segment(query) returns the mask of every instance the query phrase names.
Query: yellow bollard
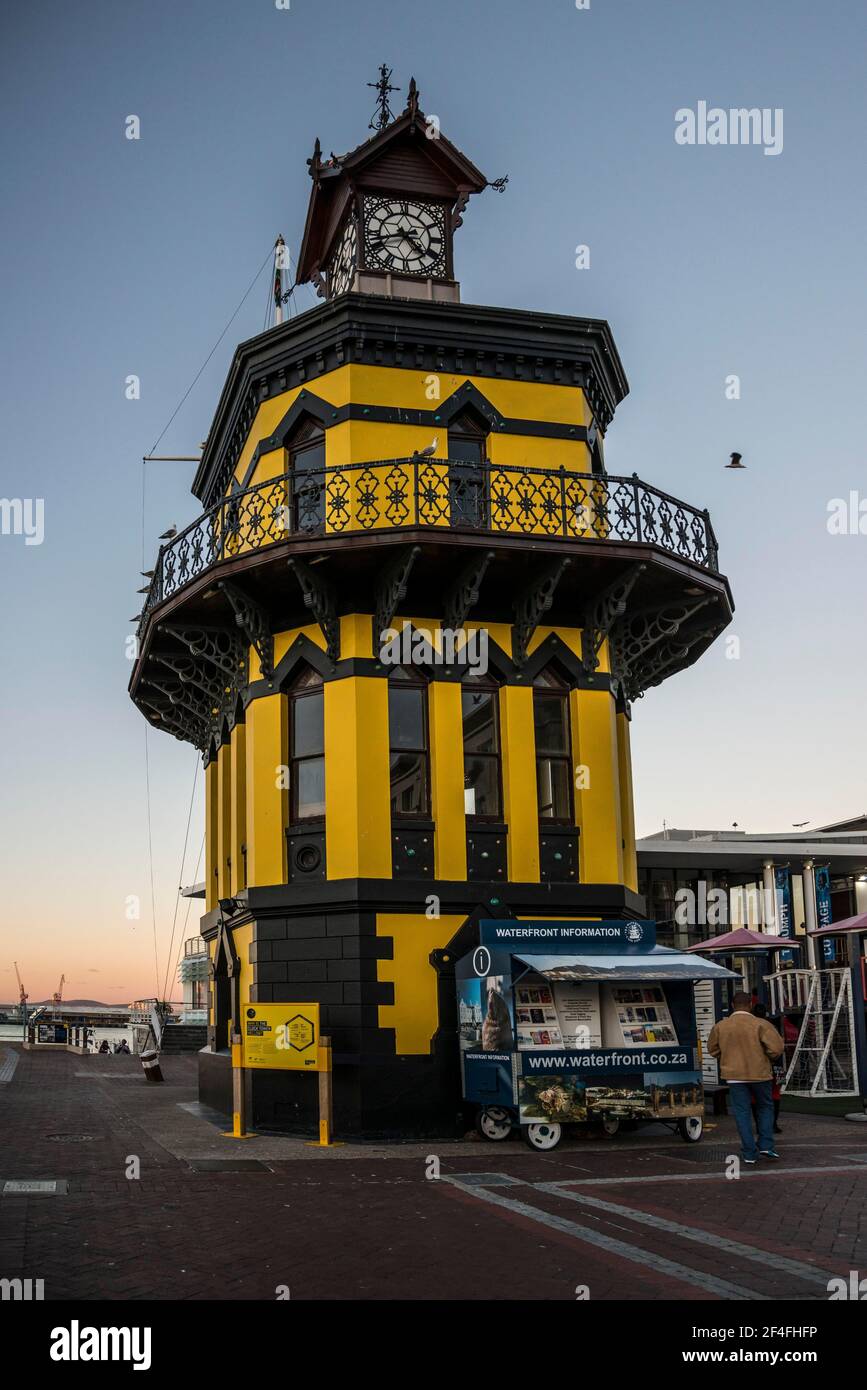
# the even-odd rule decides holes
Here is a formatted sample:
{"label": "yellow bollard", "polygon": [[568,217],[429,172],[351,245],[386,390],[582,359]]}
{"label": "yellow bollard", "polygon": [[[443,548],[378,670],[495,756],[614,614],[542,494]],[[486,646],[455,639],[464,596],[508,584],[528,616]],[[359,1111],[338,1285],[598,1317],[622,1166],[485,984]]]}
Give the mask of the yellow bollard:
{"label": "yellow bollard", "polygon": [[231,1132],[223,1132],[223,1137],[231,1137],[237,1139],[248,1139],[256,1136],[253,1132],[246,1131],[246,1102],[245,1071],[243,1065],[243,1049],[241,1034],[233,1034],[231,1040],[231,1051],[233,1086],[233,1127]]}
{"label": "yellow bollard", "polygon": [[334,1141],[332,1137],[333,1123],[332,1049],[330,1036],[320,1035],[317,1059],[319,1102],[319,1141],[309,1141],[309,1146],[320,1147],[332,1147],[341,1146],[340,1141]]}

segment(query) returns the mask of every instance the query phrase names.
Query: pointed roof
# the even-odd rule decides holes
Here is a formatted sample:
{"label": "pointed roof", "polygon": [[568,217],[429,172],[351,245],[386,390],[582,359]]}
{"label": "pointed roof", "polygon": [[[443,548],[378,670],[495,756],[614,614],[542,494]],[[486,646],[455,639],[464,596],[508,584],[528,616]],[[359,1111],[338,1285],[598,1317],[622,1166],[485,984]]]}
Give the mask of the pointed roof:
{"label": "pointed roof", "polygon": [[785,938],[777,935],[755,932],[746,928],[740,928],[686,948],[690,952],[700,953],[710,951],[732,951],[737,952],[753,950],[773,951],[797,947],[802,943],[796,938]]}
{"label": "pointed roof", "polygon": [[867,913],[863,913],[830,924],[808,933],[811,937],[826,936],[850,932],[867,932]]}
{"label": "pointed roof", "polygon": [[441,131],[435,138],[428,138],[429,121],[420,107],[415,78],[411,79],[407,107],[389,125],[344,155],[333,155],[323,161],[318,138],[308,164],[313,185],[298,262],[297,283],[306,283],[326,263],[334,236],[351,199],[353,186],[386,193],[403,191],[445,199],[453,204],[485,189],[489,180]]}

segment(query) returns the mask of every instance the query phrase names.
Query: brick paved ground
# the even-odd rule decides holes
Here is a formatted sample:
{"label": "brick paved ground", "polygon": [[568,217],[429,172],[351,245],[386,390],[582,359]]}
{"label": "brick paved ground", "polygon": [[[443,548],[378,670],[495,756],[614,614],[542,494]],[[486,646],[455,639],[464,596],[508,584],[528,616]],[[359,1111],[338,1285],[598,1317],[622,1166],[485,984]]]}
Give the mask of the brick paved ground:
{"label": "brick paved ground", "polygon": [[[69,1182],[67,1195],[0,1197],[0,1278],[43,1278],[47,1298],[273,1299],[279,1285],[288,1285],[294,1299],[484,1298],[575,1299],[576,1286],[587,1285],[593,1300],[827,1299],[827,1279],[867,1266],[867,1127],[835,1119],[783,1115],[782,1164],[750,1171],[737,1182],[724,1178],[725,1154],[738,1151],[732,1120],[723,1118],[700,1146],[688,1146],[661,1128],[604,1140],[567,1141],[551,1155],[532,1154],[523,1144],[474,1142],[321,1150],[284,1137],[229,1140],[196,1109],[195,1057],[164,1058],[165,1086],[146,1086],[137,1059],[20,1051],[16,1070],[0,1089],[0,1178],[61,1178]],[[431,1153],[442,1163],[439,1182],[424,1176]],[[140,1179],[125,1177],[130,1155],[140,1159]],[[213,1171],[208,1165],[231,1158],[236,1171]]]}

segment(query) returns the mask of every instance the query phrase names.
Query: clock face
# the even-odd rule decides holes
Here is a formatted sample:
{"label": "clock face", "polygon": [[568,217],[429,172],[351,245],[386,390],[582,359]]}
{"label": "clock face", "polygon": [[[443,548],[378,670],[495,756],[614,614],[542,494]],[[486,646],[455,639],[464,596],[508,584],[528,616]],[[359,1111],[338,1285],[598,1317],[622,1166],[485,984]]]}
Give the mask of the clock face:
{"label": "clock face", "polygon": [[352,284],[357,263],[357,226],[355,218],[350,216],[345,225],[339,244],[332,260],[329,272],[329,296],[333,298],[348,291]]}
{"label": "clock face", "polygon": [[365,225],[365,256],[367,265],[405,274],[447,277],[445,218],[443,205],[396,198],[366,197],[364,201]]}

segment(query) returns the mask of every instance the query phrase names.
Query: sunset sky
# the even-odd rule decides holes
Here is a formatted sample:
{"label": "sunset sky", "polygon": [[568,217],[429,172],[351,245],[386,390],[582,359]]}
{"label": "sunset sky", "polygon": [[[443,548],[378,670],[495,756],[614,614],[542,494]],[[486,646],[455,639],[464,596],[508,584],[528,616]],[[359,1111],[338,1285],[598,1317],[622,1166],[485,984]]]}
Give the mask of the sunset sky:
{"label": "sunset sky", "polygon": [[[287,12],[268,2],[82,0],[82,4],[20,7],[1,18],[3,448],[0,452],[0,497],[45,498],[45,543],[0,534],[2,680],[0,1002],[14,999],[16,958],[32,1001],[49,995],[65,973],[65,995],[121,1003],[172,985],[179,943],[196,930],[200,903],[176,905],[178,884],[193,882],[203,831],[201,766],[192,747],[148,731],[154,893],[149,866],[145,722],[125,693],[131,667],[124,649],[162,530],[196,516],[191,463],[149,464],[143,498],[141,456],[151,450],[281,231],[296,254],[310,187],[305,162],[318,134],[325,152],[347,150],[366,138],[379,63],[393,65],[398,109],[415,74],[423,107],[490,178],[509,174],[507,192],[475,198],[455,241],[463,301],[608,318],[632,387],[606,439],[606,464],[709,509],[735,599],[740,659],[727,660],[723,638],[698,663],[637,703],[632,724],[638,833],[668,825],[780,830],[839,819],[867,810],[864,740],[857,721],[865,687],[864,590],[867,535],[829,535],[826,522],[831,499],[867,496],[864,437],[865,12],[843,1],[735,0],[725,6],[597,0],[580,12],[570,0],[398,3],[394,0],[293,0]],[[193,455],[206,434],[236,342],[263,330],[269,279],[264,272],[156,451]],[[758,147],[679,146],[674,112],[701,102],[784,110],[784,150],[770,158]],[[575,245],[590,245],[590,269],[575,269]],[[141,377],[141,400],[124,398],[127,375]],[[741,400],[725,399],[727,375],[741,377]],[[140,116],[141,140],[124,138],[128,115]],[[746,472],[724,470],[732,449],[742,453]],[[140,918],[126,917],[129,898],[141,899]],[[298,308],[317,302],[305,286]]]}

